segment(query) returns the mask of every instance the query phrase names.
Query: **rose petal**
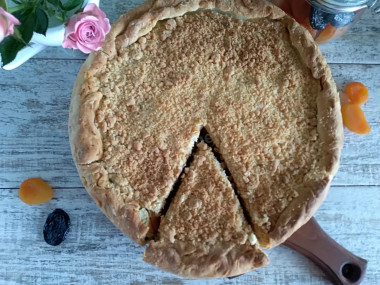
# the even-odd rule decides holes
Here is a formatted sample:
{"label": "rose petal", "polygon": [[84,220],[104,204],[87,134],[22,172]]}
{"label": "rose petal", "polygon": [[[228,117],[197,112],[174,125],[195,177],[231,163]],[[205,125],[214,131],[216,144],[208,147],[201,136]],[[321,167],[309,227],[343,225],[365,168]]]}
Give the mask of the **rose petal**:
{"label": "rose petal", "polygon": [[89,15],[91,15],[95,16],[100,19],[102,18],[106,18],[106,15],[96,4],[92,3],[87,5],[86,6],[83,11],[85,13]]}
{"label": "rose petal", "polygon": [[99,32],[97,28],[96,23],[90,22],[85,22],[87,23],[82,23],[82,24],[78,26],[78,30],[77,34],[78,38],[81,42],[98,42],[99,40]]}
{"label": "rose petal", "polygon": [[8,21],[14,25],[19,25],[21,24],[19,20],[13,15],[6,11],[2,8],[0,6],[0,15],[3,15]]}
{"label": "rose petal", "polygon": [[77,42],[77,46],[79,50],[80,49],[83,52],[87,54],[92,52],[93,51],[99,50],[102,47],[98,46],[100,47],[94,47],[86,45],[84,45],[79,42]]}
{"label": "rose petal", "polygon": [[70,48],[77,49],[77,43],[76,45],[77,39],[76,41],[75,33],[71,33],[73,34],[70,34],[65,37],[63,42],[62,45],[65,48]]}
{"label": "rose petal", "polygon": [[7,24],[6,19],[4,19],[0,14],[0,43],[3,40],[7,32]]}
{"label": "rose petal", "polygon": [[71,18],[68,22],[65,31],[65,37],[62,46],[71,48],[78,49],[85,53],[89,53],[95,50],[99,50],[104,42],[106,34],[110,31],[110,26],[109,21],[103,11],[98,8],[95,4],[90,4],[85,7],[83,12]]}
{"label": "rose petal", "polygon": [[11,14],[6,11],[2,8],[0,6],[0,41],[1,41],[6,37],[9,35],[12,35],[14,32],[14,25],[19,25],[21,24],[18,19]]}

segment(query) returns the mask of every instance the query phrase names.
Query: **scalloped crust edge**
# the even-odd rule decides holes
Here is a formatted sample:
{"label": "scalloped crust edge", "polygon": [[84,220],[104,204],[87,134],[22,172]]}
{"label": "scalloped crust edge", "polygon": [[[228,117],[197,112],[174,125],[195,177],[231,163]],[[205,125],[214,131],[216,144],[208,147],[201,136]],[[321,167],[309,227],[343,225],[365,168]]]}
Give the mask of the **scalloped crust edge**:
{"label": "scalloped crust edge", "polygon": [[[340,153],[343,143],[343,130],[340,109],[339,97],[329,68],[313,39],[304,28],[278,8],[268,3],[252,0],[208,1],[192,0],[188,1],[174,0],[151,0],[130,11],[119,18],[112,28],[103,47],[105,53],[99,52],[92,53],[81,68],[74,86],[70,110],[69,128],[70,142],[74,159],[83,182],[87,190],[110,220],[131,238],[140,244],[144,244],[146,235],[149,231],[149,225],[138,216],[139,206],[132,202],[120,207],[117,197],[113,197],[95,181],[94,175],[103,171],[96,162],[102,157],[102,143],[100,134],[94,123],[95,113],[101,99],[101,93],[97,91],[99,83],[94,76],[101,71],[109,56],[115,55],[119,49],[131,44],[141,36],[149,32],[159,20],[175,17],[200,8],[209,9],[215,8],[219,10],[233,13],[248,18],[268,17],[274,19],[280,19],[287,23],[292,44],[298,50],[303,61],[310,69],[314,77],[321,81],[322,91],[317,99],[318,111],[318,131],[323,141],[323,149],[326,154],[323,163],[326,173],[326,178],[324,182],[310,188],[310,192],[305,192],[294,200],[281,214],[274,228],[269,234],[260,232],[255,229],[261,246],[271,248],[281,243],[311,218],[319,206],[324,200],[327,193],[331,179],[338,169]],[[89,164],[97,165],[95,171]],[[307,201],[306,196],[314,198]]]}
{"label": "scalloped crust edge", "polygon": [[210,246],[206,245],[195,245],[179,241],[172,243],[151,241],[144,253],[143,260],[155,266],[168,272],[190,278],[215,278],[236,276],[264,266],[268,264],[268,257],[259,248],[248,243],[244,244],[237,244],[225,242]]}

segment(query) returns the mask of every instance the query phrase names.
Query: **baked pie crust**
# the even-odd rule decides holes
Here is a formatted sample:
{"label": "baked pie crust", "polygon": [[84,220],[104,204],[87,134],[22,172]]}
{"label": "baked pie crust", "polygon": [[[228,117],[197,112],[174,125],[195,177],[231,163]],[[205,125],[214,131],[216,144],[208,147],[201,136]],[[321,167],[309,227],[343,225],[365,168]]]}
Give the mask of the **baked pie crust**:
{"label": "baked pie crust", "polygon": [[227,177],[210,149],[203,142],[198,145],[198,149],[190,166],[181,177],[181,185],[160,224],[158,241],[151,241],[145,251],[144,260],[164,270],[180,275],[195,278],[236,276],[268,264],[268,257],[258,248],[257,240],[244,216],[243,211]]}
{"label": "baked pie crust", "polygon": [[219,0],[211,1],[189,0],[157,0],[147,2],[125,14],[113,25],[101,52],[92,53],[81,68],[72,95],[69,124],[70,142],[74,159],[85,188],[111,221],[132,239],[142,245],[148,240],[155,237],[164,205],[182,171],[202,128],[206,129],[232,176],[236,190],[249,216],[249,221],[261,247],[270,248],[281,243],[311,218],[327,194],[330,182],[338,167],[343,135],[339,98],[329,67],[309,33],[280,9],[269,3],[258,0]]}

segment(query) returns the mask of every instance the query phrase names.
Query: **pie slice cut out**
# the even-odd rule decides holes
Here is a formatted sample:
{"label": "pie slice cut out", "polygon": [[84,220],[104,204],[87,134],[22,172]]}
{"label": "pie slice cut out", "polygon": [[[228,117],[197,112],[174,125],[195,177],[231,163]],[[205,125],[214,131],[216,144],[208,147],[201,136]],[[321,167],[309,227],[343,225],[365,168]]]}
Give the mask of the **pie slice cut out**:
{"label": "pie slice cut out", "polygon": [[74,159],[84,185],[89,193],[111,221],[136,242],[142,244],[155,237],[162,209],[178,178],[202,127],[207,130],[232,175],[238,194],[248,213],[250,222],[261,246],[271,248],[281,243],[308,220],[315,212],[326,196],[331,181],[338,168],[343,136],[339,98],[329,67],[312,38],[304,28],[278,8],[264,0],[151,0],[123,15],[113,26],[101,51],[91,54],[81,69],[74,87],[70,110],[69,133]]}
{"label": "pie slice cut out", "polygon": [[145,251],[144,260],[166,271],[186,277],[197,278],[209,278],[235,276],[252,270],[267,264],[268,260],[265,254],[258,247],[256,238],[244,216],[242,208],[226,175],[210,149],[205,143],[201,142],[192,162],[181,179],[181,184],[165,215],[162,219],[158,232],[158,241],[151,241]]}

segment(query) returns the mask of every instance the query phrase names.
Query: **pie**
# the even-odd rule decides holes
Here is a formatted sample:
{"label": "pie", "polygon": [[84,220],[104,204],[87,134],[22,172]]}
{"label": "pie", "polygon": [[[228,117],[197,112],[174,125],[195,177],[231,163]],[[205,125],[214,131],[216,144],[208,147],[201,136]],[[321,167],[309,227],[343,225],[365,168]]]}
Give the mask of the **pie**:
{"label": "pie", "polygon": [[267,256],[257,247],[257,240],[250,226],[244,217],[242,209],[228,179],[220,165],[207,145],[203,142],[198,145],[198,149],[189,168],[186,168],[179,189],[161,222],[158,235],[160,240],[150,242],[144,254],[144,260],[164,270],[180,275],[199,278],[230,276],[236,276],[267,264]]}
{"label": "pie", "polygon": [[[169,214],[179,210],[175,193],[181,175],[201,133],[207,133],[217,155],[221,157],[260,246],[270,248],[282,243],[295,231],[310,219],[326,196],[330,182],[337,170],[343,137],[339,98],[329,67],[309,33],[280,9],[265,1],[257,0],[151,0],[121,16],[108,35],[102,51],[91,54],[82,67],[74,87],[70,109],[69,130],[72,153],[82,181],[88,192],[111,221],[133,240],[142,245],[150,240],[159,239],[149,245],[147,253],[154,249],[162,251],[163,256],[178,244],[169,245],[168,238],[171,224],[165,214],[165,209],[169,207]],[[177,263],[178,259],[169,259],[177,265],[177,274],[191,274],[191,263]],[[196,272],[197,276],[224,276],[235,270],[232,260],[230,271]],[[220,183],[209,181],[227,188],[224,175],[220,169],[212,169],[220,173]],[[208,252],[224,254],[218,250],[221,239]],[[180,192],[199,191],[190,187],[180,186]],[[155,261],[148,257],[150,262],[169,269],[159,260]],[[196,165],[191,165],[192,173],[201,173]],[[208,241],[206,237],[197,246],[202,249]]]}

